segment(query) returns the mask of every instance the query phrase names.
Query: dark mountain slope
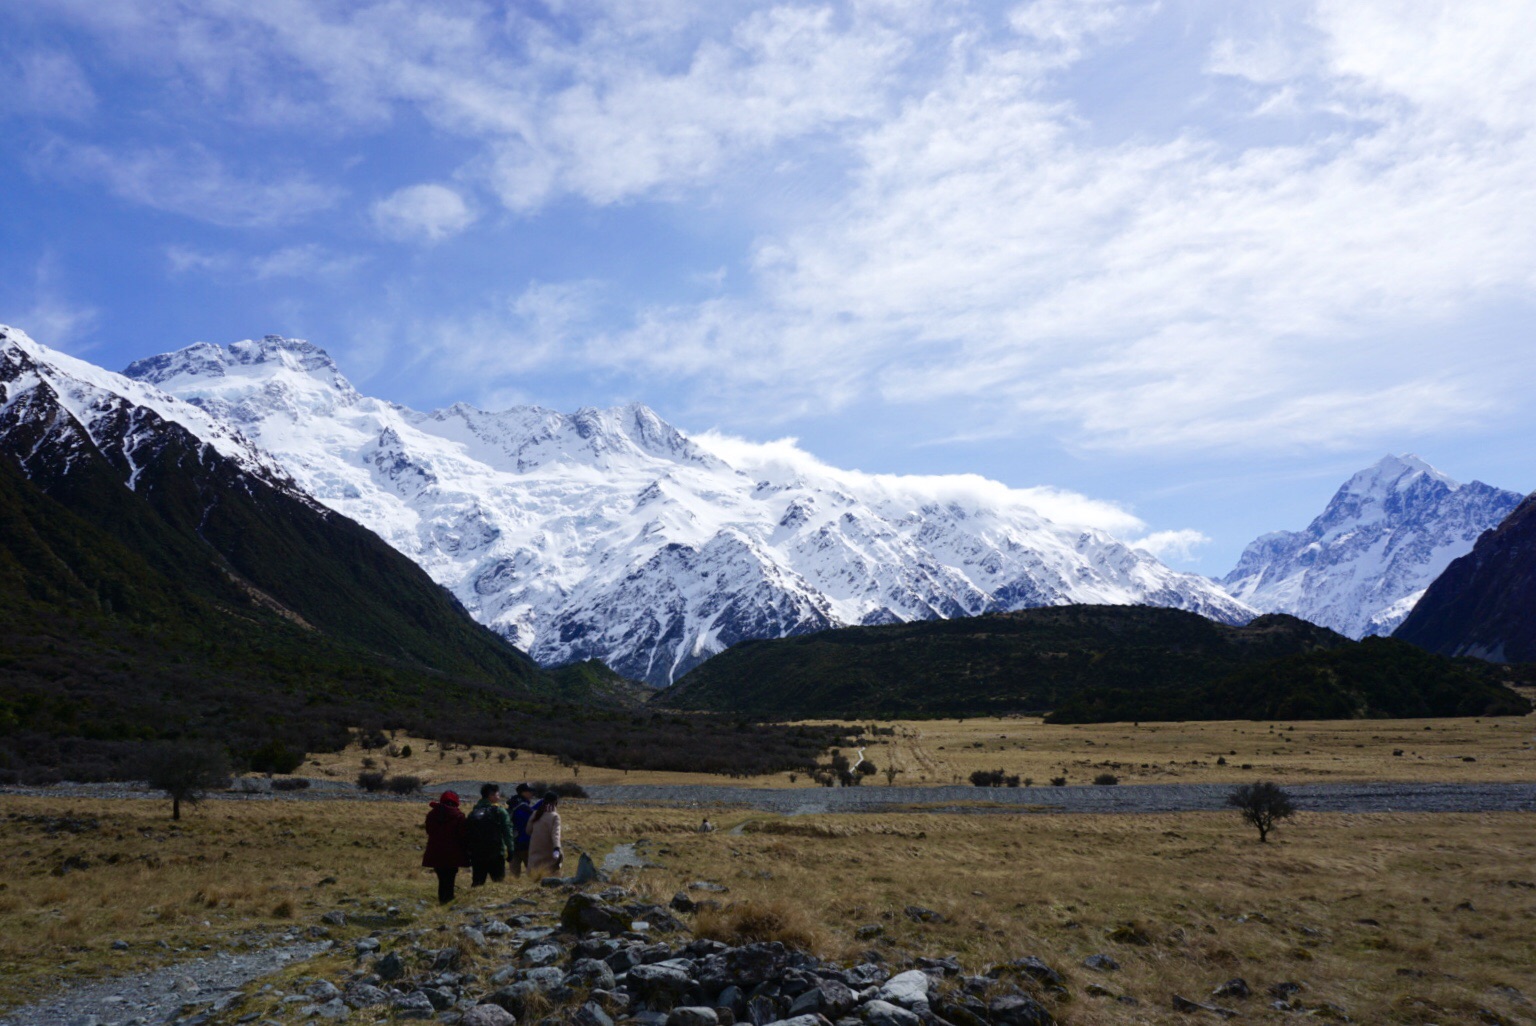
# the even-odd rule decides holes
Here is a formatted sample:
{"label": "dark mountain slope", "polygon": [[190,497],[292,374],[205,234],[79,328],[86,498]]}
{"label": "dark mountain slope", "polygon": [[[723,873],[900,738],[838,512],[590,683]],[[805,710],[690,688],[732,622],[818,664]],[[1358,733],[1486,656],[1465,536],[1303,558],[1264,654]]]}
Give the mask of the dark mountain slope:
{"label": "dark mountain slope", "polygon": [[1402,644],[1379,640],[1367,646],[1292,616],[1270,615],[1238,628],[1178,610],[1115,606],[1065,606],[973,618],[837,630],[804,637],[742,643],[709,660],[655,700],[677,708],[716,710],[785,718],[824,717],[967,716],[1055,710],[1061,720],[1246,718],[1279,715],[1282,709],[1295,716],[1444,715],[1526,710],[1525,701],[1503,687],[1488,667],[1429,657]]}
{"label": "dark mountain slope", "polygon": [[742,643],[709,660],[656,700],[680,708],[719,709],[766,716],[881,715],[968,715],[1054,708],[1079,688],[1122,680],[1139,688],[1177,684],[1227,673],[1245,663],[1349,643],[1339,634],[1286,615],[1263,616],[1245,627],[1232,627],[1181,610],[1119,606],[1059,606],[977,617],[840,629],[797,638]]}
{"label": "dark mountain slope", "polygon": [[1472,552],[1454,561],[1432,584],[1393,636],[1439,654],[1474,656],[1499,662],[1520,663],[1536,662],[1536,495],[1531,495],[1500,524],[1480,537]]}

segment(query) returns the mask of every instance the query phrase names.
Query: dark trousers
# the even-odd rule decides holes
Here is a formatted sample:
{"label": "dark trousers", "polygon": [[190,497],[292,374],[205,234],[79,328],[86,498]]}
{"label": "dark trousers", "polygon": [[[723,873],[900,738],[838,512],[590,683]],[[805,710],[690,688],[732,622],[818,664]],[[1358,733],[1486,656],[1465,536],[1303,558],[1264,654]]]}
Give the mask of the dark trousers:
{"label": "dark trousers", "polygon": [[489,877],[492,881],[499,882],[505,879],[506,864],[502,855],[499,851],[494,857],[472,856],[472,887],[478,887],[483,885]]}
{"label": "dark trousers", "polygon": [[455,884],[458,867],[439,867],[435,869],[438,880],[438,899],[440,904],[446,904],[452,901],[455,895]]}
{"label": "dark trousers", "polygon": [[509,860],[509,864],[514,877],[520,877],[527,869],[529,849],[526,845],[515,847]]}

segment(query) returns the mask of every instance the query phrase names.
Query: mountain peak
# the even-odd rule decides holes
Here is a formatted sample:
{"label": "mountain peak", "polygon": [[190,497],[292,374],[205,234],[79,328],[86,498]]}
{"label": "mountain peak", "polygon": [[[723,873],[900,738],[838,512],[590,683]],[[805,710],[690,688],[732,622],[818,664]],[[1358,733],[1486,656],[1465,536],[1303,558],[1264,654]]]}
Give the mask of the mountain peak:
{"label": "mountain peak", "polygon": [[1401,491],[1422,479],[1429,479],[1440,483],[1453,491],[1461,487],[1459,482],[1446,475],[1415,454],[1406,453],[1399,455],[1388,454],[1371,466],[1356,473],[1341,488],[1339,492],[1360,495],[1376,495],[1383,496],[1394,491]]}

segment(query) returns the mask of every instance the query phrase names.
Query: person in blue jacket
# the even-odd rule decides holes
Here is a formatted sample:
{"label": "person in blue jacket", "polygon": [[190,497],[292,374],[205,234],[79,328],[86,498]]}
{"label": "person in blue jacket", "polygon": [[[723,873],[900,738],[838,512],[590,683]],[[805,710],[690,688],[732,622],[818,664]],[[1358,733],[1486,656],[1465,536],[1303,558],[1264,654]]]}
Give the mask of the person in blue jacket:
{"label": "person in blue jacket", "polygon": [[521,876],[527,868],[530,842],[529,825],[533,813],[537,807],[533,800],[534,790],[527,782],[518,784],[515,790],[515,798],[509,810],[513,835],[513,848],[508,860],[512,872],[515,877]]}

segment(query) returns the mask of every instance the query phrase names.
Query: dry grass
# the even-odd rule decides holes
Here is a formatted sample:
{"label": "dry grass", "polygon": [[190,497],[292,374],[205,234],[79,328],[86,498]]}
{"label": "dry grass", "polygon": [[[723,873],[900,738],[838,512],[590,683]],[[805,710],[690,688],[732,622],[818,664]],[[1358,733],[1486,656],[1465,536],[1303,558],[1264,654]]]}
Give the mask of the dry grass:
{"label": "dry grass", "polygon": [[[900,770],[896,784],[968,784],[971,771],[1001,769],[1043,785],[1062,775],[1072,784],[1089,784],[1098,773],[1109,771],[1128,784],[1165,782],[1226,783],[1268,778],[1294,783],[1314,781],[1524,781],[1536,777],[1536,718],[1319,721],[1283,722],[1228,721],[1138,724],[1048,725],[1032,717],[882,723],[897,730],[894,737],[876,737],[864,756],[883,770],[890,764]],[[878,774],[864,785],[885,786],[885,777]]]}
{"label": "dry grass", "polygon": [[[567,845],[600,855],[616,842],[649,838],[643,852],[660,866],[631,876],[638,891],[660,902],[699,878],[725,884],[724,908],[700,925],[717,936],[796,935],[830,956],[849,957],[874,945],[893,961],[910,954],[956,954],[970,967],[1033,953],[1069,975],[1075,999],[1055,1008],[1067,1024],[1188,1022],[1167,1006],[1172,992],[1199,1000],[1224,979],[1243,975],[1258,994],[1237,1006],[1257,1016],[1268,1005],[1262,989],[1288,979],[1306,984],[1305,1003],[1335,1002],[1357,1021],[1472,1022],[1487,1008],[1513,1022],[1532,1021],[1532,1010],[1498,987],[1513,987],[1536,999],[1536,869],[1536,817],[1525,815],[1299,815],[1263,845],[1232,815],[1194,814],[1109,817],[921,814],[797,817],[717,813],[718,833],[695,834],[695,810],[592,808],[573,801],[565,814]],[[422,929],[463,920],[430,904],[432,878],[418,867],[422,805],[344,803],[209,803],[192,810],[177,829],[159,802],[43,801],[4,796],[0,814],[99,816],[95,831],[47,834],[43,823],[7,820],[0,842],[8,876],[0,897],[0,1008],[41,992],[51,984],[197,955],[198,946],[232,947],[257,934],[306,929],[330,908],[345,908],[354,919],[341,938],[386,924],[381,910],[392,904]],[[550,911],[562,896],[511,880],[474,896],[495,903],[523,893]],[[1123,971],[1099,976],[1079,967],[1082,957],[1102,950],[1122,962]],[[1083,995],[1088,981],[1137,997],[1137,1008]],[[1109,939],[1125,922],[1137,922],[1152,943],[1142,947]],[[936,910],[943,922],[918,923],[904,912],[910,904]],[[90,868],[51,876],[71,856]],[[866,924],[882,928],[875,940],[855,936]],[[124,954],[109,950],[119,937],[132,945]]]}
{"label": "dry grass", "polygon": [[[1186,782],[1215,783],[1251,781],[1262,777],[1295,783],[1313,781],[1521,781],[1536,778],[1536,718],[1264,722],[1242,721],[1057,726],[1030,717],[880,722],[876,726],[895,729],[895,736],[873,738],[864,755],[881,770],[892,764],[900,771],[894,783],[905,786],[968,783],[971,771],[1001,769],[1043,785],[1061,775],[1071,783],[1090,783],[1097,773],[1111,771],[1124,783]],[[393,743],[412,746],[411,758],[389,758],[383,750],[365,751],[355,745],[341,752],[313,755],[299,773],[352,781],[368,758],[388,773],[410,773],[439,781],[473,779],[575,781],[582,784],[710,784],[753,787],[815,787],[803,773],[738,778],[679,772],[634,772],[583,766],[574,773],[549,756],[523,751],[516,760],[500,760],[503,749],[439,752],[434,741],[401,736]],[[886,786],[884,773],[866,779],[865,786]]]}

